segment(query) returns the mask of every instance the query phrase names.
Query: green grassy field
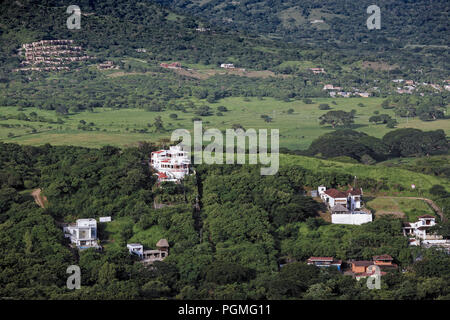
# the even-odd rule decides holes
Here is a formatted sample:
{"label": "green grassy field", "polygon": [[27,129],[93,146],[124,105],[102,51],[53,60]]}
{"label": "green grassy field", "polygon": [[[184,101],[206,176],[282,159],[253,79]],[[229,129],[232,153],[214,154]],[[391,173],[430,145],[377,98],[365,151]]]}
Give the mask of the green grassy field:
{"label": "green grassy field", "polygon": [[102,240],[102,246],[108,249],[121,246],[121,242],[125,242],[120,233],[125,226],[131,224],[133,227],[133,236],[129,239],[128,239],[127,243],[139,243],[143,244],[145,249],[156,249],[155,244],[161,239],[165,237],[164,232],[162,227],[155,225],[145,230],[141,229],[138,224],[133,223],[133,220],[129,217],[122,217],[114,220],[105,224],[104,237]]}
{"label": "green grassy field", "polygon": [[[355,164],[339,162],[301,156],[280,154],[280,167],[291,165],[298,165],[313,171],[332,172],[337,172],[349,174],[356,176],[361,179],[366,178],[370,178],[377,181],[384,180],[388,186],[392,186],[394,190],[399,188],[393,187],[397,185],[403,187],[405,191],[389,191],[384,195],[397,196],[422,196],[431,187],[436,184],[440,184],[450,191],[450,183],[448,179],[415,172],[399,168],[393,168],[378,166],[374,166],[359,164]],[[416,184],[416,190],[411,190],[411,184]]]}
{"label": "green grassy field", "polygon": [[[0,141],[37,145],[48,143],[56,145],[76,145],[90,147],[100,147],[106,145],[126,146],[134,144],[138,141],[156,141],[162,138],[169,138],[173,129],[182,128],[192,131],[193,125],[192,118],[197,117],[194,113],[168,110],[164,112],[148,112],[142,109],[126,109],[114,110],[106,108],[99,108],[91,112],[83,112],[69,115],[63,118],[64,124],[56,124],[22,121],[12,119],[0,121],[0,125],[4,124],[23,126],[10,128],[0,127]],[[329,126],[319,126],[318,117],[326,112],[318,109],[318,103],[328,103],[333,110],[357,110],[354,129],[377,137],[381,137],[391,130],[384,125],[371,125],[368,120],[375,110],[394,116],[393,110],[385,110],[380,107],[382,98],[359,98],[341,99],[321,98],[313,99],[314,104],[306,104],[301,101],[284,102],[270,98],[263,99],[234,97],[223,99],[215,103],[193,101],[198,105],[206,104],[216,111],[218,106],[225,106],[229,111],[220,116],[215,115],[202,118],[204,128],[217,128],[222,129],[231,128],[233,124],[240,124],[246,129],[252,128],[257,129],[263,128],[280,130],[280,147],[286,147],[292,149],[306,149],[314,139],[323,134],[334,130]],[[450,121],[444,120],[425,122],[415,119],[396,118],[400,128],[411,127],[426,130],[443,129],[448,135],[450,132]],[[167,131],[163,133],[151,133],[152,129],[148,127],[148,123],[153,123],[156,116],[161,116]],[[23,111],[27,115],[33,111],[39,115],[56,121],[58,115],[53,111],[47,111],[34,108],[28,108]],[[94,131],[84,131],[77,129],[81,120],[94,123]],[[13,115],[19,112],[16,107],[0,107],[0,115]],[[273,118],[272,123],[266,123],[260,115],[267,115]],[[176,113],[179,117],[175,120],[169,117],[171,113]],[[140,133],[139,130],[148,128],[148,133]],[[358,103],[363,103],[366,107],[358,107]],[[291,114],[286,113],[290,109],[295,111]],[[32,128],[24,128],[23,125],[28,125]],[[37,132],[32,134],[33,127]],[[7,137],[11,133],[15,137]],[[338,105],[331,104],[334,100]]]}
{"label": "green grassy field", "polygon": [[428,204],[421,200],[412,199],[396,198],[382,198],[378,197],[371,200],[366,203],[366,206],[371,209],[377,217],[387,214],[392,214],[397,216],[402,217],[407,221],[411,222],[415,222],[419,216],[427,214],[435,216],[435,214]]}

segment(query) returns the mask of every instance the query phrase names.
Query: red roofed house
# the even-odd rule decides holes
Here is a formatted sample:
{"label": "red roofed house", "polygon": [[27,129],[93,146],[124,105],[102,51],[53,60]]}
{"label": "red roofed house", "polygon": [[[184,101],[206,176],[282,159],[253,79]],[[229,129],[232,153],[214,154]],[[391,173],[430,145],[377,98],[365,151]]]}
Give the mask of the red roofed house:
{"label": "red roofed house", "polygon": [[[358,280],[365,277],[375,274],[375,267],[370,266],[378,266],[382,270],[388,269],[392,270],[393,269],[397,269],[398,267],[397,265],[392,263],[393,259],[390,255],[384,254],[385,255],[374,256],[372,261],[365,260],[357,261],[351,261],[350,263],[352,267],[352,271],[355,276]],[[387,273],[382,271],[379,274],[384,275]]]}
{"label": "red roofed house", "polygon": [[386,254],[382,254],[384,255],[373,256],[373,260],[374,264],[380,266],[381,269],[397,269],[398,267],[398,265],[393,263],[393,259],[390,255]]}
{"label": "red roofed house", "polygon": [[362,209],[362,200],[361,198],[363,193],[361,188],[359,189],[352,188],[345,192],[342,192],[336,189],[327,189],[323,186],[318,186],[318,192],[323,201],[327,204],[331,212],[332,223],[339,224],[347,224],[358,225],[372,221],[372,214],[370,211]]}
{"label": "red roofed house", "polygon": [[332,257],[311,257],[307,260],[307,264],[310,265],[314,265],[318,267],[326,267],[335,266],[340,272],[341,268],[342,262],[341,260],[336,260]]}
{"label": "red roofed house", "polygon": [[321,195],[321,197],[326,204],[331,208],[338,204],[343,205],[341,206],[347,207],[347,196],[346,194],[342,192],[332,188],[332,189],[325,190]]}

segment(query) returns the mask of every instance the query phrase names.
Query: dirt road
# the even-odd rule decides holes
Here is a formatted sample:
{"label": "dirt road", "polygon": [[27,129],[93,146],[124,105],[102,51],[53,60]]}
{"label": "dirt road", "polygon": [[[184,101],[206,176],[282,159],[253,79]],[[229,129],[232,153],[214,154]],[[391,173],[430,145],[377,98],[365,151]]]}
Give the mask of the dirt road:
{"label": "dirt road", "polygon": [[47,198],[42,196],[41,193],[42,190],[39,188],[34,190],[33,191],[31,194],[33,197],[36,203],[42,208],[46,207],[44,205],[46,201],[47,203]]}

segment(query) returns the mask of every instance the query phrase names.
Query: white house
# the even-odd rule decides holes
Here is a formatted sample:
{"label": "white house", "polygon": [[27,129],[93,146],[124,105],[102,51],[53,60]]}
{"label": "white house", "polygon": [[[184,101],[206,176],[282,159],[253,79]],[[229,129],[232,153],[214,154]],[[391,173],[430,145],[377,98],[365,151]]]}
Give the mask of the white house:
{"label": "white house", "polygon": [[134,254],[138,255],[141,259],[143,258],[144,248],[143,250],[143,245],[139,243],[130,243],[132,244],[127,244],[127,247],[130,253],[130,254]]}
{"label": "white house", "polygon": [[372,213],[362,208],[362,199],[361,199],[363,192],[361,188],[359,189],[352,188],[345,192],[340,191],[332,188],[327,190],[325,186],[322,185],[318,187],[319,195],[327,206],[328,206],[331,212],[331,219],[333,224],[343,224],[360,225],[364,223],[372,222]]}
{"label": "white house", "polygon": [[151,165],[157,172],[159,182],[160,181],[171,181],[176,182],[184,178],[189,172],[191,162],[189,152],[185,151],[179,146],[171,146],[169,150],[162,150],[156,151],[151,153]]}
{"label": "white house", "polygon": [[319,193],[323,201],[331,208],[339,204],[345,207],[347,207],[347,196],[345,193],[332,188],[332,189],[325,190],[321,193],[319,189]]}
{"label": "white house", "polygon": [[139,243],[135,243],[127,244],[127,247],[130,253],[130,254],[134,254],[138,255],[144,265],[148,265],[152,264],[156,261],[162,261],[168,256],[169,252],[169,245],[167,239],[161,239],[156,243],[157,250],[144,250],[143,245]]}
{"label": "white house", "polygon": [[421,245],[431,246],[435,245],[440,246],[444,246],[450,244],[450,240],[444,240],[442,236],[438,235],[430,234],[429,229],[436,225],[435,217],[430,215],[424,215],[419,217],[418,216],[418,221],[413,223],[408,222],[403,224],[403,234],[409,237],[409,244],[415,246]]}
{"label": "white house", "polygon": [[348,202],[348,206],[347,206],[350,211],[353,211],[361,209],[361,198],[363,194],[362,189],[363,188],[357,189],[352,188],[346,192]]}
{"label": "white house", "polygon": [[70,238],[71,242],[81,249],[84,249],[93,247],[98,248],[99,246],[97,242],[97,223],[95,219],[78,219],[75,224],[71,224],[64,228],[65,237]]}

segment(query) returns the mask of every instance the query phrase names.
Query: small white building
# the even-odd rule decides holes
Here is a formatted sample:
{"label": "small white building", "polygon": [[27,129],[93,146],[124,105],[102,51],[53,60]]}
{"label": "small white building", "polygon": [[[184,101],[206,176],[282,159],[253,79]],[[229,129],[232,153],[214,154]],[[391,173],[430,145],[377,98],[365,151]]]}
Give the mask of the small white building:
{"label": "small white building", "polygon": [[191,163],[189,152],[185,151],[179,146],[171,146],[169,150],[162,150],[156,151],[151,153],[151,167],[155,169],[159,173],[157,173],[159,181],[171,181],[176,182],[182,179],[189,174],[190,167]]}
{"label": "small white building", "polygon": [[403,224],[403,234],[409,237],[409,244],[415,246],[423,245],[428,246],[445,246],[450,244],[450,240],[444,240],[442,236],[433,234],[430,234],[429,229],[436,225],[435,217],[430,215],[424,215],[419,217],[418,216],[418,221],[413,223],[408,222]]}
{"label": "small white building", "polygon": [[234,64],[230,63],[223,63],[219,66],[222,68],[229,69],[233,69],[235,68]]}
{"label": "small white building", "polygon": [[348,203],[348,207],[350,211],[353,211],[361,209],[362,205],[362,201],[361,198],[363,194],[363,192],[361,188],[359,190],[357,189],[352,188],[346,192],[347,196]]}
{"label": "small white building", "polygon": [[98,248],[99,246],[97,240],[97,223],[95,219],[78,219],[75,224],[71,224],[65,227],[64,228],[65,237],[70,239],[72,243],[76,245],[80,249],[84,249],[93,247]]}
{"label": "small white building", "polygon": [[141,259],[143,258],[144,248],[143,250],[143,245],[139,243],[130,243],[132,244],[127,244],[127,247],[130,253],[130,254],[134,254],[138,255]]}
{"label": "small white building", "polygon": [[106,216],[108,217],[101,217],[99,218],[99,222],[103,223],[106,222],[110,222],[112,221],[111,216]]}
{"label": "small white building", "polygon": [[127,244],[127,247],[131,255],[132,254],[136,254],[144,265],[150,265],[157,261],[162,261],[168,256],[169,252],[169,245],[167,239],[161,239],[156,243],[157,250],[144,250],[143,245],[139,243],[135,243]]}

